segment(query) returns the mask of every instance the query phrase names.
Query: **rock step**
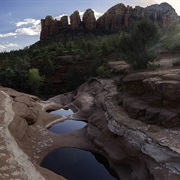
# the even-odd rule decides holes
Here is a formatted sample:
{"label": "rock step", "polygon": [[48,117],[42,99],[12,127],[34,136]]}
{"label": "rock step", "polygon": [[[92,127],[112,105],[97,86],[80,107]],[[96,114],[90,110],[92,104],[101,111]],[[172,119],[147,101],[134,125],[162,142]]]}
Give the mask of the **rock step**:
{"label": "rock step", "polygon": [[124,109],[128,114],[131,118],[145,122],[148,124],[164,126],[166,128],[171,128],[180,125],[180,115],[178,111],[174,109],[169,109],[161,107],[153,106],[148,105],[146,102],[137,97],[133,97],[126,94],[120,95],[120,98],[119,98]]}

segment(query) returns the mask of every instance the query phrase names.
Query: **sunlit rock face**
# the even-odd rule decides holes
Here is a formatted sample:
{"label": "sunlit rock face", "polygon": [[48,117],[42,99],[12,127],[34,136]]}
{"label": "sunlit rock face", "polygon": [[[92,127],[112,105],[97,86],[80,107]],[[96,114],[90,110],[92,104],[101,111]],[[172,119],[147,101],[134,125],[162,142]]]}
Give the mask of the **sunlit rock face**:
{"label": "sunlit rock face", "polygon": [[94,11],[91,9],[87,9],[83,15],[82,22],[78,11],[76,11],[70,15],[70,24],[68,25],[68,16],[63,17],[59,20],[54,20],[51,16],[47,16],[46,18],[41,20],[41,31],[40,40],[45,39],[49,36],[59,33],[61,33],[62,29],[70,30],[74,30],[95,31],[95,30],[99,31],[108,32],[108,31],[112,32],[124,29],[131,28],[136,21],[146,18],[149,18],[153,23],[155,22],[159,24],[163,28],[168,28],[172,24],[179,21],[179,17],[172,6],[167,3],[156,4],[149,6],[145,8],[138,6],[134,8],[130,6],[126,6],[121,3],[119,3],[108,10],[100,17],[96,20],[94,16]]}

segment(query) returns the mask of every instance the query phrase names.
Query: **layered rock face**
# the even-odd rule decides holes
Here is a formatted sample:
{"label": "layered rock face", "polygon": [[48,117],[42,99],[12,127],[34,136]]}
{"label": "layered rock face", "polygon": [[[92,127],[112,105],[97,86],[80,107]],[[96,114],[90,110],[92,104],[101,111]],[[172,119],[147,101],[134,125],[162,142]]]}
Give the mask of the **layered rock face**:
{"label": "layered rock face", "polygon": [[125,77],[123,80],[124,87],[126,92],[121,96],[123,105],[125,110],[129,113],[132,118],[136,119],[140,119],[150,124],[154,124],[161,125],[167,128],[176,127],[174,126],[180,125],[179,111],[180,93],[179,91],[180,87],[180,81],[179,77],[180,71],[179,69],[174,69],[168,70],[163,70],[152,72],[144,72],[131,74]]}
{"label": "layered rock face", "polygon": [[60,33],[62,29],[68,29],[73,30],[82,29],[90,31],[100,30],[101,31],[113,31],[122,30],[122,29],[131,27],[137,20],[140,20],[146,17],[151,18],[149,19],[153,22],[158,22],[162,28],[166,28],[170,25],[179,20],[179,18],[177,14],[173,8],[167,3],[162,3],[159,5],[157,4],[149,6],[145,8],[139,7],[141,6],[135,6],[137,7],[133,8],[129,6],[126,7],[124,4],[120,3],[112,7],[103,14],[100,18],[96,20],[95,18],[94,11],[90,9],[87,9],[84,14],[82,20],[82,22],[78,11],[75,11],[70,17],[70,25],[68,25],[67,15],[66,17],[62,17],[61,20],[56,20],[49,16],[48,16],[44,19],[41,20],[41,31],[40,40],[44,39],[53,34],[55,34]]}

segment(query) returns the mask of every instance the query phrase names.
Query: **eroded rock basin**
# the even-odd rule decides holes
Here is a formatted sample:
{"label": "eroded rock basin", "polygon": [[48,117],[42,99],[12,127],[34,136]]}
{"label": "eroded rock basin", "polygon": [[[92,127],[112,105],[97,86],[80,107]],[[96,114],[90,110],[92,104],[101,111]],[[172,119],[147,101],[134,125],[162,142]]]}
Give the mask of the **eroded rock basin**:
{"label": "eroded rock basin", "polygon": [[[67,147],[63,147],[52,151],[45,156],[41,163],[41,166],[46,168],[58,174],[63,176],[69,180],[84,180],[84,179],[88,180],[97,179],[112,180],[116,179],[110,174],[114,172],[109,168],[109,164],[107,160],[102,156],[96,153],[91,153],[91,152],[80,149]],[[87,124],[86,122],[79,120],[72,120],[66,119],[66,120],[53,125],[53,126],[47,129],[51,131],[51,132],[59,134],[70,133],[74,131],[82,128],[86,126]],[[57,114],[70,117],[69,116],[74,114],[74,112],[70,109],[66,110],[64,109],[61,109],[53,111],[49,112],[52,114]]]}
{"label": "eroded rock basin", "polygon": [[108,161],[103,157],[99,155],[95,154],[93,154],[90,152],[75,148],[61,148],[55,150],[51,152],[45,157],[41,163],[41,166],[46,168],[56,173],[57,174],[62,175],[69,180],[96,180],[100,179],[107,180],[114,180],[117,179],[113,177],[106,169],[103,164],[108,168],[109,168]]}

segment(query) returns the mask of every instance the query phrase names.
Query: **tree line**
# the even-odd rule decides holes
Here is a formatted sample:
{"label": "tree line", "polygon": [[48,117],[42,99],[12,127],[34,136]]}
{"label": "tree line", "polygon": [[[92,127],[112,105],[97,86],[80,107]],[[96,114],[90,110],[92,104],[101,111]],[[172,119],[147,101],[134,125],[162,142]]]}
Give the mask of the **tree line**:
{"label": "tree line", "polygon": [[[88,69],[81,70],[77,63],[73,68],[71,66],[66,76],[67,84],[65,84],[66,91],[72,90],[92,76],[108,76],[108,71],[105,65],[109,57],[112,56],[114,60],[118,61],[120,60],[124,60],[129,63],[132,69],[146,69],[152,60],[153,61],[157,55],[156,47],[163,47],[177,50],[180,46],[180,40],[176,39],[176,43],[172,44],[170,36],[174,37],[179,31],[179,24],[174,25],[167,30],[163,32],[156,23],[152,24],[149,19],[143,19],[135,24],[132,28],[125,31],[118,32],[111,34],[101,34],[97,35],[89,34],[85,34],[81,36],[71,36],[66,34],[60,38],[50,38],[44,41],[40,41],[32,45],[21,50],[0,53],[0,85],[13,88],[22,91],[38,95],[43,94],[43,88],[48,89],[48,86],[46,82],[46,77],[54,73],[58,67],[54,63],[54,59],[60,56],[65,56],[69,55],[78,57],[80,59],[85,59],[88,64]],[[61,61],[62,66],[68,62]]]}

